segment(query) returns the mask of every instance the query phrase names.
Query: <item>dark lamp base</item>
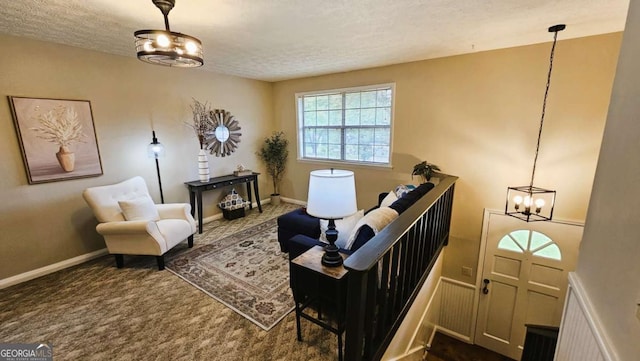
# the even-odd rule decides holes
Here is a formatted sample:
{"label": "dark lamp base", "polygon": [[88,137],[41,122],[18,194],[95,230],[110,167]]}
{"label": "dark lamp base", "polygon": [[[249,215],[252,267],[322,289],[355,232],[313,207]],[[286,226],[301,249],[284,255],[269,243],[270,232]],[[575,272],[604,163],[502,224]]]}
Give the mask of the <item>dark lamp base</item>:
{"label": "dark lamp base", "polygon": [[321,262],[324,266],[331,267],[337,267],[343,264],[343,257],[339,254],[338,247],[334,245],[326,245],[325,248],[325,252],[322,257]]}

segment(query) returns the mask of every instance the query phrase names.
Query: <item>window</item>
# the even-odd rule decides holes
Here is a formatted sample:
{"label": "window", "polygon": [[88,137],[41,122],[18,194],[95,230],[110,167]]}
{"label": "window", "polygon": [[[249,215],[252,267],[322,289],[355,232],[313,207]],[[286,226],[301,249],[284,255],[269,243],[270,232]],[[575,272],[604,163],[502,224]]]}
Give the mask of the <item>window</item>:
{"label": "window", "polygon": [[296,94],[297,101],[298,133],[298,158],[308,160],[321,160],[386,165],[390,165],[391,143],[391,134],[394,84],[379,85],[319,92]]}
{"label": "window", "polygon": [[525,251],[529,251],[536,256],[557,260],[562,260],[561,252],[559,248],[550,238],[543,234],[535,231],[523,230],[518,230],[512,232],[501,239],[498,244],[498,249],[502,249],[519,253],[524,253]]}

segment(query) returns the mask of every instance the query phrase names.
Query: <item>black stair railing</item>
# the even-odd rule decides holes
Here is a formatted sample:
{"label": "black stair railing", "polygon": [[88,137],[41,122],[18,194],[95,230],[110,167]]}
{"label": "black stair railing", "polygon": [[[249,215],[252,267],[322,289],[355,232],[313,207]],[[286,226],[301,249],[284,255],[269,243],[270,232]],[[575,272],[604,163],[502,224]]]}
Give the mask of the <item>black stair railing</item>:
{"label": "black stair railing", "polygon": [[345,359],[350,361],[373,360],[380,360],[430,272],[442,249],[448,241],[456,176],[445,176],[436,186],[345,261],[344,266],[349,270],[345,343]]}

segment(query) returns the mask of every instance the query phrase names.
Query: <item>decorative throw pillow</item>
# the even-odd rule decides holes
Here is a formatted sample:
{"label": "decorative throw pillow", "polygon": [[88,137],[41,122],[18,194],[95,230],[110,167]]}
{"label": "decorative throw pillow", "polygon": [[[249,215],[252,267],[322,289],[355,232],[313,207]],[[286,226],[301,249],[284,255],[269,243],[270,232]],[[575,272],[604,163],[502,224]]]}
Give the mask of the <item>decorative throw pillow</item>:
{"label": "decorative throw pillow", "polygon": [[376,234],[399,216],[398,212],[391,208],[387,207],[380,207],[369,212],[357,222],[347,240],[344,249],[351,250],[360,231],[363,226],[369,226],[374,236]]}
{"label": "decorative throw pillow", "polygon": [[218,205],[221,209],[233,210],[244,207],[248,205],[248,201],[244,201],[234,188],[230,193],[221,200]]}
{"label": "decorative throw pillow", "polygon": [[158,221],[160,218],[157,208],[152,199],[148,195],[134,199],[117,201],[122,210],[124,217],[127,221]]}
{"label": "decorative throw pillow", "polygon": [[398,198],[394,191],[390,191],[380,204],[380,207],[387,207],[397,200]]}
{"label": "decorative throw pillow", "polygon": [[[336,244],[339,248],[343,248],[347,240],[351,234],[354,227],[359,220],[364,217],[364,210],[360,210],[352,215],[335,221],[336,225],[336,229],[338,232],[338,238]],[[321,232],[320,241],[328,244],[325,233],[328,228],[328,220],[320,219],[320,226]]]}
{"label": "decorative throw pillow", "polygon": [[415,188],[415,186],[411,185],[400,185],[396,187],[394,191],[397,197],[397,198],[401,198]]}

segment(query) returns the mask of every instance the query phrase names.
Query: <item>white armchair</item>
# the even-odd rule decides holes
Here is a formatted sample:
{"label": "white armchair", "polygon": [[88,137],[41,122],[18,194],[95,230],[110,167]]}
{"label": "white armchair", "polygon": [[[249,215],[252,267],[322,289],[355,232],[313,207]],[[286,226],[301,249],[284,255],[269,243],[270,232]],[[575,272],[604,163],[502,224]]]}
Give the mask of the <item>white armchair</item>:
{"label": "white armchair", "polygon": [[193,235],[196,231],[196,224],[190,212],[191,208],[189,204],[154,204],[150,196],[145,182],[142,177],[137,176],[116,184],[87,188],[83,193],[83,197],[92,210],[99,223],[96,228],[97,232],[103,236],[109,253],[115,255],[117,267],[122,268],[124,263],[123,254],[142,255],[156,255],[159,270],[164,269],[164,253],[187,238],[190,249],[193,245]]}

